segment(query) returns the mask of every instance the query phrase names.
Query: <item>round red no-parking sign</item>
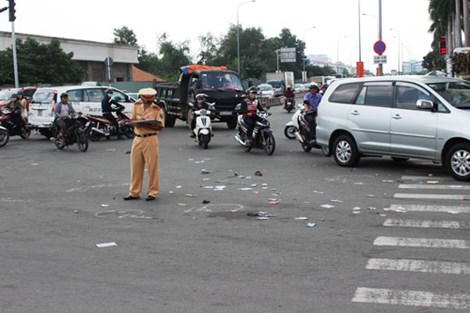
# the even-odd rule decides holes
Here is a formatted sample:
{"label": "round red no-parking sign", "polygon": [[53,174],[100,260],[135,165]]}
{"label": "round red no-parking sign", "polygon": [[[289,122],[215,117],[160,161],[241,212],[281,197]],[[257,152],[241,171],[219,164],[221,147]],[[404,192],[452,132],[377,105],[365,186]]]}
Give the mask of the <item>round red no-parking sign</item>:
{"label": "round red no-parking sign", "polygon": [[381,40],[379,40],[374,43],[373,48],[374,52],[380,55],[384,53],[386,49],[386,43]]}

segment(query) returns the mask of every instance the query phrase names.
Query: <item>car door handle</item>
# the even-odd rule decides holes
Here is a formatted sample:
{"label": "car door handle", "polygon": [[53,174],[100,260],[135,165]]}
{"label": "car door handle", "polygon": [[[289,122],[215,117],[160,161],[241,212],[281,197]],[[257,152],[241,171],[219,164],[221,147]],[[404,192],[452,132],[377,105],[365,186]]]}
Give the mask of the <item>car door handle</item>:
{"label": "car door handle", "polygon": [[402,119],[402,117],[398,114],[395,115],[391,118],[398,120],[398,119]]}
{"label": "car door handle", "polygon": [[360,113],[356,110],[355,110],[351,112],[351,115],[360,115]]}

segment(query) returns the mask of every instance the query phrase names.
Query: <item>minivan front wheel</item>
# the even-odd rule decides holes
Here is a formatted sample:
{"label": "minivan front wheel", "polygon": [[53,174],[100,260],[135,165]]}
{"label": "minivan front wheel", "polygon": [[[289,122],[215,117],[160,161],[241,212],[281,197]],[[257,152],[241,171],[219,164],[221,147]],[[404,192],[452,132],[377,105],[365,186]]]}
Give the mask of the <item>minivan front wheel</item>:
{"label": "minivan front wheel", "polygon": [[457,180],[464,181],[470,181],[470,143],[460,143],[453,146],[448,152],[445,163],[445,167],[450,174]]}
{"label": "minivan front wheel", "polygon": [[360,156],[355,142],[350,135],[340,135],[335,141],[333,147],[333,153],[335,160],[337,164],[343,167],[351,167],[355,166],[359,162]]}

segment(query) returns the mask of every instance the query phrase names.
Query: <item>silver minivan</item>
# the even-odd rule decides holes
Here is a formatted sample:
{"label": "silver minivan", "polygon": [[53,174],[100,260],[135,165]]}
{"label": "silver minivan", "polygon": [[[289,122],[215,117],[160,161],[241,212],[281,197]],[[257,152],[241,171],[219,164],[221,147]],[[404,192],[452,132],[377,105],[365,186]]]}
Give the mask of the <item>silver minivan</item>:
{"label": "silver minivan", "polygon": [[391,156],[394,161],[405,161],[411,158],[427,159],[442,164],[456,180],[470,181],[470,83],[456,78],[429,76],[392,76],[388,77],[357,78],[336,80],[328,89],[319,106],[316,132],[317,142],[328,155],[333,155],[337,164],[346,167],[356,166],[362,156]]}

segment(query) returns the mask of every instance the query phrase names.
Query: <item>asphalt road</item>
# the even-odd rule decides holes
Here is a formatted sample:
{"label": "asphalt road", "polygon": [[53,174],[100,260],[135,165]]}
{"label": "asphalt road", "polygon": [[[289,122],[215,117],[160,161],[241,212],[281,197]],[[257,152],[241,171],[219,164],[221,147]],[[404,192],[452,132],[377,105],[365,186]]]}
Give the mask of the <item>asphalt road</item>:
{"label": "asphalt road", "polygon": [[[179,121],[174,128],[164,130],[160,136],[160,174],[161,194],[156,201],[122,201],[128,190],[130,140],[92,142],[87,153],[79,152],[76,145],[61,151],[38,134],[27,140],[14,138],[0,150],[0,265],[0,313],[103,312],[439,312],[470,311],[469,250],[469,210],[466,199],[470,184],[453,181],[437,164],[414,160],[400,164],[387,158],[362,159],[357,168],[342,168],[316,150],[305,153],[298,142],[284,138],[283,129],[291,115],[275,106],[271,111],[277,146],[273,156],[267,156],[259,149],[246,154],[233,138],[234,132],[222,124],[214,124],[215,135],[207,150],[200,149],[188,135],[187,125]],[[112,243],[111,247],[97,247],[104,243]]]}

